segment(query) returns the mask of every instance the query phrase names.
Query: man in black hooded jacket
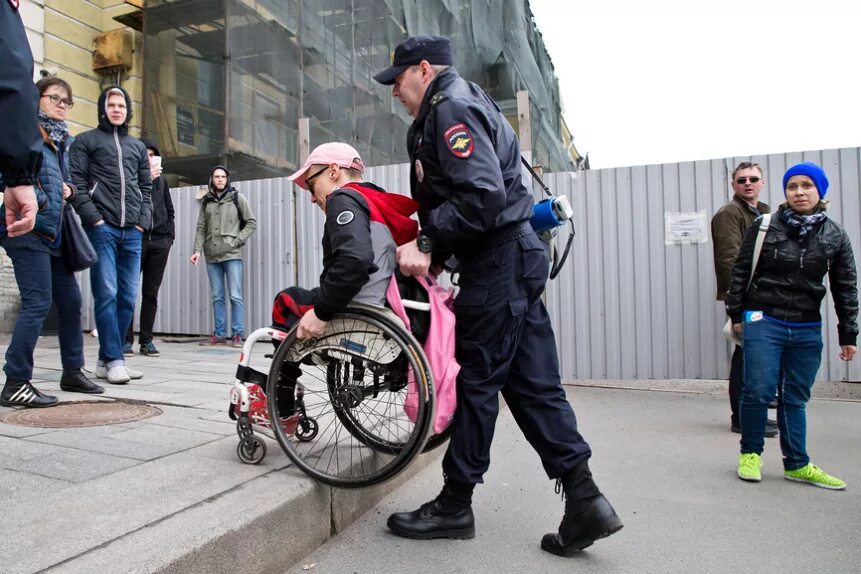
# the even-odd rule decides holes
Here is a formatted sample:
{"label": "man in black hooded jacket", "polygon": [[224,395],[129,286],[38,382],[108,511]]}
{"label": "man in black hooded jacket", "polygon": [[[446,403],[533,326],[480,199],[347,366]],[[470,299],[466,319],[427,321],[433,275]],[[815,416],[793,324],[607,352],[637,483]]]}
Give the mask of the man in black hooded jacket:
{"label": "man in black hooded jacket", "polygon": [[[153,341],[153,327],[157,310],[158,294],[171,248],[175,238],[174,207],[171,200],[169,184],[162,174],[161,155],[154,143],[142,139],[145,144],[150,161],[150,171],[152,178],[152,225],[149,231],[143,235],[141,253],[141,296],[142,302],[140,314],[139,337],[139,350],[141,355],[156,356],[160,354]],[[134,333],[132,321],[129,325],[123,349],[125,355],[133,354]]]}
{"label": "man in black hooded jacket", "polygon": [[85,132],[77,137],[70,149],[70,165],[72,180],[77,190],[72,202],[100,259],[90,271],[91,284],[95,306],[95,317],[99,338],[99,355],[95,370],[95,376],[114,384],[123,384],[134,378],[140,378],[142,374],[125,366],[123,351],[123,337],[132,319],[138,286],[142,235],[152,227],[151,177],[149,161],[144,143],[128,133],[131,116],[131,99],[122,87],[114,86],[103,90],[98,102],[99,128]]}

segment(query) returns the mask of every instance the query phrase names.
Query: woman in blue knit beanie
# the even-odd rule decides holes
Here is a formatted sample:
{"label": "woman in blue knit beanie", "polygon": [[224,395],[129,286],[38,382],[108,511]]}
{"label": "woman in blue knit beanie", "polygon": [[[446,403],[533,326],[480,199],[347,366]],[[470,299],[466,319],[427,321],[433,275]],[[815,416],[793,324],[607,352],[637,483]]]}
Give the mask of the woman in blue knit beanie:
{"label": "woman in blue knit beanie", "polygon": [[856,353],[858,302],[855,262],[849,238],[842,226],[827,217],[825,197],[829,183],[824,170],[814,163],[806,162],[791,166],[782,177],[786,201],[771,218],[752,280],[748,286],[759,225],[754,224],[746,234],[733,270],[726,306],[735,330],[742,335],[744,358],[744,383],[739,409],[742,435],[738,471],[739,479],[760,482],[768,404],[777,391],[779,399],[778,423],[785,479],[834,490],[844,490],[846,483],[810,463],[806,448],[806,408],[820,363],[823,346],[820,307],[826,292],[824,277],[828,275],[838,321],[837,328],[841,360],[851,361]]}

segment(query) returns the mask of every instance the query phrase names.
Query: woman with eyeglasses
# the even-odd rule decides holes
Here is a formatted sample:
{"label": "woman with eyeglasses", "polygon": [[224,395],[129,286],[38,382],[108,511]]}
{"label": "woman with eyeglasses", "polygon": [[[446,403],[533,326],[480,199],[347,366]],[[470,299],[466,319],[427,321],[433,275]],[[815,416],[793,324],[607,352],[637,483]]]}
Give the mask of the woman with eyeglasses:
{"label": "woman with eyeglasses", "polygon": [[[42,151],[43,155],[36,192],[40,208],[33,232],[19,237],[10,237],[6,234],[4,214],[0,214],[0,244],[12,260],[21,300],[21,306],[5,357],[6,383],[0,395],[0,406],[49,407],[59,402],[56,397],[43,394],[31,384],[34,350],[45,319],[54,301],[59,314],[59,338],[62,368],[60,387],[63,391],[96,394],[105,390],[87,378],[81,370],[84,364],[81,312],[82,297],[74,273],[67,269],[60,256],[62,237],[61,216],[65,201],[76,192],[70,181],[68,162],[68,150],[73,138],[69,135],[66,120],[68,110],[73,107],[72,90],[67,82],[57,77],[47,77],[38,81],[39,102],[38,123],[43,140]],[[0,180],[0,192],[5,187]]]}
{"label": "woman with eyeglasses", "polygon": [[778,423],[785,479],[833,490],[843,490],[847,484],[811,463],[806,448],[806,408],[820,363],[823,346],[820,310],[826,288],[823,282],[827,273],[838,321],[837,330],[841,360],[850,361],[856,354],[858,304],[856,267],[849,238],[843,227],[826,216],[828,180],[821,166],[807,162],[790,167],[782,177],[786,201],[772,217],[765,233],[753,277],[748,286],[761,218],[746,233],[733,270],[726,307],[736,332],[743,335],[744,382],[740,404],[741,440],[738,475],[743,481],[760,482],[768,403],[778,393]]}

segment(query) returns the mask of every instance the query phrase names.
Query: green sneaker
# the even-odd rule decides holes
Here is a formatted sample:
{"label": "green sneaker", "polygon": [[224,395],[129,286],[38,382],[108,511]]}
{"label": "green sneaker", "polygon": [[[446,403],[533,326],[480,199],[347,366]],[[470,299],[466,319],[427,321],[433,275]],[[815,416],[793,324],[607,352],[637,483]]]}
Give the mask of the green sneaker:
{"label": "green sneaker", "polygon": [[845,482],[828,474],[818,467],[812,464],[809,464],[801,468],[794,470],[786,470],[784,474],[785,479],[810,484],[822,488],[836,490],[843,490],[846,486]]}
{"label": "green sneaker", "polygon": [[753,453],[740,454],[739,461],[738,474],[739,478],[746,481],[757,482],[761,481],[761,471],[762,461],[760,455]]}

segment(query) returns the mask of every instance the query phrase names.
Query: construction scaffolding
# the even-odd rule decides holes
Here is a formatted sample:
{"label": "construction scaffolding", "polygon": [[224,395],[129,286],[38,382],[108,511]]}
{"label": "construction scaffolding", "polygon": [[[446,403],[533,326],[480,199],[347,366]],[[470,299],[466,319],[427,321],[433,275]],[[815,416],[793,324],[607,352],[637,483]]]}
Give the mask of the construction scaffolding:
{"label": "construction scaffolding", "polygon": [[280,176],[295,168],[299,160],[299,118],[309,118],[309,145],[336,140],[353,144],[370,166],[406,162],[406,133],[411,120],[390,94],[390,89],[375,82],[372,75],[389,65],[393,47],[411,35],[440,34],[452,38],[457,67],[462,76],[479,84],[496,100],[517,130],[517,91],[529,91],[533,162],[555,171],[574,169],[580,160],[561,119],[558,86],[553,67],[526,0],[502,3],[485,0],[310,0],[146,0],[142,20],[145,59],[144,86],[144,135],[159,142],[168,170],[190,184],[204,183],[213,164],[226,164],[237,178],[250,179]]}

